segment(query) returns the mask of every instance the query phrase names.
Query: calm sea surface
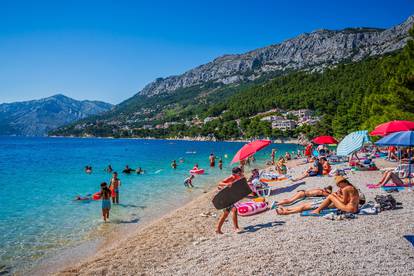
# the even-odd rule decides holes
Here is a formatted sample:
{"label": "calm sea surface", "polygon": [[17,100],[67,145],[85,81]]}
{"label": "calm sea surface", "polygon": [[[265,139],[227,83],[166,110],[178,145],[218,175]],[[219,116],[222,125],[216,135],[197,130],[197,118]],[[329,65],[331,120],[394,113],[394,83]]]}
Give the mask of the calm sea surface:
{"label": "calm sea surface", "polygon": [[[0,271],[24,271],[34,267],[42,260],[55,254],[60,250],[72,247],[103,234],[99,231],[105,226],[101,218],[101,201],[78,202],[73,200],[76,195],[86,195],[99,191],[100,182],[110,180],[110,174],[103,171],[109,163],[119,173],[122,184],[120,191],[120,206],[112,206],[109,226],[127,224],[133,226],[138,225],[144,218],[162,214],[192,199],[214,184],[221,178],[229,174],[231,167],[229,163],[234,155],[244,143],[173,141],[153,140],[40,138],[0,137],[0,260]],[[183,181],[195,163],[206,170],[206,174],[195,177],[194,184],[196,188],[190,191],[183,186]],[[270,146],[256,155],[259,164],[268,159],[272,148],[277,147],[279,152],[297,150],[297,146],[290,144],[279,144]],[[211,152],[223,158],[223,170],[208,167],[208,157]],[[141,167],[146,171],[143,175],[124,175],[120,172],[127,163],[131,168]],[[88,175],[83,171],[86,165],[93,166],[93,173]],[[174,171],[170,166],[171,160],[177,160],[178,168]],[[181,157],[183,162],[178,162]]]}

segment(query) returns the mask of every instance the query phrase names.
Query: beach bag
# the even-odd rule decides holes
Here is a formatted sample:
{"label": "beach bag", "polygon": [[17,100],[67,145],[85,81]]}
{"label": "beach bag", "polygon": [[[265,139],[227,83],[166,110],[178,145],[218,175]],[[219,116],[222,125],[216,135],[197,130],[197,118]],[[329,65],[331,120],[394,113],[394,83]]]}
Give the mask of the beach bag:
{"label": "beach bag", "polygon": [[395,199],[392,195],[377,195],[375,198],[375,200],[380,206],[381,211],[387,210],[391,210],[396,209],[397,205],[397,203]]}

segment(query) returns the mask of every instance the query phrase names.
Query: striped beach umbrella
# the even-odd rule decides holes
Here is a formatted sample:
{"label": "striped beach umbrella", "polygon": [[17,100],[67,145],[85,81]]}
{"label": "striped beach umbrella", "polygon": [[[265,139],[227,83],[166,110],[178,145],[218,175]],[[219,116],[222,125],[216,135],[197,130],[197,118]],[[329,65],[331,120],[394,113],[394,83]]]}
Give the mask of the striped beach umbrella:
{"label": "striped beach umbrella", "polygon": [[364,130],[363,131],[359,131],[353,132],[344,137],[344,139],[338,144],[337,151],[337,155],[340,156],[347,156],[361,149],[364,144],[364,143],[369,142],[368,133],[368,131]]}

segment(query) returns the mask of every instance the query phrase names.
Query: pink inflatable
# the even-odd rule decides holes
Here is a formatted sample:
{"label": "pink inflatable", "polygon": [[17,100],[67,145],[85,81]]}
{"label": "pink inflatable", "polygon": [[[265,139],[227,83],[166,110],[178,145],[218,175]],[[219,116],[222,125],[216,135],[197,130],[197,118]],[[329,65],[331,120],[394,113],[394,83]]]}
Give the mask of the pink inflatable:
{"label": "pink inflatable", "polygon": [[191,174],[204,174],[204,169],[193,169],[189,171]]}
{"label": "pink inflatable", "polygon": [[239,215],[244,216],[248,216],[263,212],[267,210],[267,206],[268,207],[266,202],[245,202],[237,204],[237,210]]}

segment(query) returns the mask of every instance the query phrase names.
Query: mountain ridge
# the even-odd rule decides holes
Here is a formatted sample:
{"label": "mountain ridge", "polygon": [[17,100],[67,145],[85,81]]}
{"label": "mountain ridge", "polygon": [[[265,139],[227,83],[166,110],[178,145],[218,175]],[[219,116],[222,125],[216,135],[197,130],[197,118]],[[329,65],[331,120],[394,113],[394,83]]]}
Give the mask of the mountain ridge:
{"label": "mountain ridge", "polygon": [[82,101],[75,100],[62,94],[57,94],[52,96],[41,99],[0,104],[0,135],[44,136],[50,131],[59,127],[87,117],[93,115],[100,114],[112,108],[111,104],[99,101],[81,100]]}
{"label": "mountain ridge", "polygon": [[179,75],[174,75],[164,78],[159,78],[148,84],[135,95],[142,95],[151,96],[162,93],[168,93],[181,88],[185,88],[209,81],[225,84],[229,84],[249,80],[253,80],[265,72],[291,69],[296,70],[308,67],[314,70],[323,70],[325,64],[336,64],[347,59],[351,61],[359,61],[368,56],[380,55],[400,49],[405,45],[408,38],[408,30],[414,22],[414,14],[402,23],[387,29],[367,27],[346,28],[342,30],[333,30],[321,29],[308,33],[303,33],[295,37],[283,41],[277,44],[273,44],[240,54],[227,54],[216,58],[212,61],[189,70]]}

